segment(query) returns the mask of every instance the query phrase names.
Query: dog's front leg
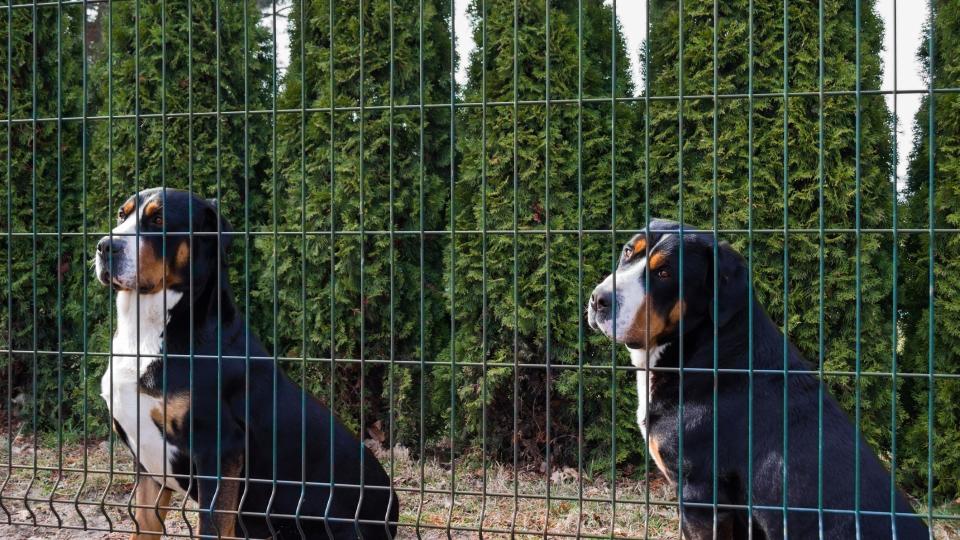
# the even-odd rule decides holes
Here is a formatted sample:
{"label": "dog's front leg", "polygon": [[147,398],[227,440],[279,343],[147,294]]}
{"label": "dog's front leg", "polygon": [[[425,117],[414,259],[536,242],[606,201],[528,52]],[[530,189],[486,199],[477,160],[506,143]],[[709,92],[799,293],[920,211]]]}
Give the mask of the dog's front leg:
{"label": "dog's front leg", "polygon": [[140,466],[141,474],[135,488],[135,512],[136,532],[131,535],[131,540],[157,540],[163,531],[163,522],[167,513],[172,492],[169,488],[162,486],[150,476],[146,475],[146,471]]}
{"label": "dog's front leg", "polygon": [[[684,484],[681,498],[682,520],[681,524],[684,540],[734,540],[735,517],[729,509],[716,509],[711,505],[713,489],[712,485]],[[722,498],[716,502],[723,504],[728,502]]]}
{"label": "dog's front leg", "polygon": [[[199,460],[198,472],[202,477],[198,482],[198,497],[200,516],[198,533],[201,538],[236,538],[236,523],[241,493],[243,469],[243,456],[242,451],[224,455],[221,460],[218,456],[212,456],[208,459]],[[220,463],[219,478],[216,465],[219,458]]]}

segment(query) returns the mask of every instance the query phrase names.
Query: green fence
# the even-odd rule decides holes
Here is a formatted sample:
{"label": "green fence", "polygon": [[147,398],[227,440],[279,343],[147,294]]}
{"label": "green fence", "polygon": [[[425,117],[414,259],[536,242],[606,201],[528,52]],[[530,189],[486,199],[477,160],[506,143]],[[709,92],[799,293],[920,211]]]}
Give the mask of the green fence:
{"label": "green fence", "polygon": [[[35,526],[134,532],[132,482],[139,477],[99,395],[116,317],[112,294],[98,284],[89,265],[98,240],[113,228],[117,209],[133,192],[156,186],[187,189],[217,201],[231,225],[230,280],[241,311],[279,364],[363,438],[390,474],[401,501],[400,536],[516,535],[650,538],[679,537],[677,492],[660,477],[636,421],[635,371],[624,348],[589,330],[582,313],[593,288],[616,266],[622,244],[655,217],[679,220],[730,242],[747,260],[754,295],[836,398],[938,537],[960,537],[960,224],[960,89],[960,4],[933,0],[918,56],[927,87],[884,86],[881,54],[908,4],[894,2],[891,20],[879,16],[881,0],[798,2],[649,0],[636,81],[616,0],[470,0],[465,29],[452,0],[223,1],[207,0],[10,0],[0,10],[0,148],[3,152],[4,208],[0,213],[0,307],[4,440],[0,453],[0,516],[10,536]],[[198,515],[194,504],[180,497],[167,521],[167,535],[191,535]],[[913,134],[902,134],[898,97],[921,97]],[[903,147],[912,147],[905,175],[897,171]],[[459,58],[457,42],[474,42],[470,55]]]}

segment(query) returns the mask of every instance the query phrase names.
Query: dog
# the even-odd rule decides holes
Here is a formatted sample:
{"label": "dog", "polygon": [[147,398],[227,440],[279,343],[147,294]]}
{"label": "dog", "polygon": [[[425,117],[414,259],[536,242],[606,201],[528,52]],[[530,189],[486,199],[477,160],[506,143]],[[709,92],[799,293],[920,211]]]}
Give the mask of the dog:
{"label": "dog", "polygon": [[[687,539],[728,538],[817,538],[842,539],[929,538],[928,529],[898,490],[891,499],[891,477],[850,420],[792,345],[786,351],[788,379],[784,387],[784,337],[759,303],[753,300],[753,334],[749,334],[748,270],[743,259],[726,241],[715,245],[714,235],[685,227],[671,221],[656,220],[624,245],[616,270],[594,289],[586,309],[589,326],[628,348],[633,366],[637,367],[638,410],[637,420],[655,465],[679,492],[682,533]],[[750,426],[750,339],[753,343],[752,422]],[[855,463],[858,459],[860,470],[859,503],[855,500]],[[817,419],[821,398],[823,409],[822,433]],[[788,426],[784,448],[784,405]],[[896,519],[891,523],[891,504],[895,504]],[[714,376],[714,357],[721,371]],[[817,444],[823,443],[821,463]],[[818,506],[822,484],[822,513]]]}
{"label": "dog", "polygon": [[212,202],[185,191],[154,187],[131,196],[119,209],[117,227],[98,242],[95,263],[96,279],[116,292],[117,320],[110,361],[100,386],[119,439],[131,450],[140,472],[135,487],[135,538],[156,538],[161,531],[172,492],[183,492],[196,501],[200,510],[198,533],[201,537],[391,538],[395,535],[400,505],[387,474],[373,454],[328,409],[284,375],[259,340],[249,330],[230,290],[227,261],[230,227]]}

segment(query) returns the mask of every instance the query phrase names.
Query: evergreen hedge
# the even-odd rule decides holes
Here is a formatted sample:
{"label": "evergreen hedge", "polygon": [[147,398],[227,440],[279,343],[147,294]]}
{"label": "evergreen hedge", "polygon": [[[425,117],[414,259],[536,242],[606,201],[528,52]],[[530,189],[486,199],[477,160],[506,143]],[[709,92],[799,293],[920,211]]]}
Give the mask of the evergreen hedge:
{"label": "evergreen hedge", "polygon": [[[901,233],[900,269],[903,275],[899,305],[903,313],[901,328],[903,343],[898,371],[918,374],[960,374],[960,263],[960,236],[952,232],[934,234],[933,285],[933,344],[930,343],[930,237],[927,232]],[[902,427],[897,443],[898,472],[900,481],[925,500],[929,486],[937,502],[956,500],[960,493],[960,405],[956,398],[960,389],[958,378],[906,377],[901,392],[903,402],[901,415],[910,419]],[[931,134],[929,117],[930,95],[925,95],[915,118],[914,144],[909,163],[901,220],[901,227],[917,229],[960,227],[960,191],[958,182],[960,162],[960,96],[954,93],[938,93],[933,100],[935,119]],[[955,40],[960,33],[960,15],[957,1],[933,2],[927,28],[934,38],[934,57],[930,57],[926,39],[917,54],[925,68],[925,75],[935,88],[955,88],[960,80],[960,44]],[[932,140],[935,168],[930,172],[930,146]],[[932,209],[929,190],[931,175],[934,188]],[[929,479],[928,470],[932,465],[933,479]]]}
{"label": "evergreen hedge", "polygon": [[[277,160],[273,174],[261,178],[261,187],[275,207],[277,228],[294,234],[261,237],[256,246],[261,263],[255,273],[266,314],[271,312],[276,283],[277,330],[265,317],[258,330],[281,357],[292,358],[287,369],[333,409],[355,431],[381,420],[378,433],[388,430],[392,381],[396,440],[417,446],[421,431],[430,439],[442,431],[429,403],[422,402],[427,425],[420,427],[420,383],[431,389],[431,366],[448,335],[443,294],[442,254],[448,241],[442,234],[419,234],[421,228],[432,232],[445,229],[451,154],[449,109],[419,108],[450,100],[450,2],[445,0],[407,1],[388,2],[335,1],[332,8],[326,1],[293,4],[290,29],[291,59],[276,106],[282,109],[306,109],[277,117]],[[390,372],[383,360],[404,361]],[[361,380],[366,410],[360,416]],[[337,370],[322,359],[337,358]],[[421,373],[420,360],[429,362]]]}
{"label": "evergreen hedge", "polygon": [[[82,199],[84,181],[82,124],[77,121],[58,121],[54,118],[82,116],[84,47],[82,42],[83,6],[6,8],[0,16],[0,57],[4,66],[0,73],[0,117],[17,121],[0,129],[0,150],[3,154],[4,208],[0,213],[0,251],[5,269],[0,275],[0,324],[3,328],[0,348],[24,351],[82,351],[85,344],[92,350],[96,345],[84,329],[96,327],[98,307],[104,305],[93,291],[84,294],[84,285],[90,281],[87,262],[90,257],[80,236],[58,237],[56,231],[79,232],[84,218]],[[0,384],[12,391],[13,406],[27,418],[36,417],[38,424],[31,427],[55,428],[59,421],[67,432],[81,429],[83,396],[82,371],[85,362],[81,355],[19,352],[3,355],[0,361]]]}
{"label": "evergreen hedge", "polygon": [[[589,367],[608,365],[619,355],[606,340],[581,327],[583,302],[625,239],[607,234],[575,234],[547,231],[612,228],[611,187],[616,180],[617,227],[633,228],[642,216],[642,191],[618,179],[634,170],[640,142],[633,129],[636,107],[617,103],[615,125],[610,101],[587,101],[580,118],[576,101],[549,105],[542,103],[486,107],[468,109],[459,127],[460,168],[455,185],[454,209],[456,234],[455,250],[446,254],[445,266],[455,318],[454,348],[444,351],[444,360],[467,365],[451,368],[456,377],[453,421],[458,444],[477,445],[486,430],[487,450],[501,459],[515,455],[536,464],[546,459],[548,443],[552,463],[575,463],[578,453],[578,428],[583,422],[585,459],[604,469],[611,455],[611,432],[616,433],[618,461],[638,454],[632,374]],[[470,58],[464,99],[470,103],[493,102],[622,97],[633,95],[622,32],[613,40],[614,19],[610,7],[586,2],[581,18],[576,1],[550,1],[549,32],[544,2],[521,0],[515,7],[512,1],[473,1],[470,6],[476,50]],[[577,418],[581,370],[546,366],[576,366],[581,362],[591,365],[583,372],[583,419]],[[611,403],[616,405],[616,426],[611,426]],[[480,233],[516,229],[520,234]],[[514,74],[513,58],[515,45],[518,65]],[[549,96],[546,88],[549,59]],[[450,400],[448,391],[438,397]]]}

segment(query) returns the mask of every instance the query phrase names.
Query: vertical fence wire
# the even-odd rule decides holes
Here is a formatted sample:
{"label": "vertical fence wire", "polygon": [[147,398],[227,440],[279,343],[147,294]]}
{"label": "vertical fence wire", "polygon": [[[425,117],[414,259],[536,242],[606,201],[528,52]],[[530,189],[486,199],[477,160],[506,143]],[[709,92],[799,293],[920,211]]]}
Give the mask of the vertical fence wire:
{"label": "vertical fence wire", "polygon": [[[936,216],[935,187],[935,150],[936,124],[935,120],[936,98],[934,91],[934,76],[936,64],[935,49],[934,24],[927,25],[928,35],[928,54],[929,70],[927,99],[928,103],[928,199],[927,203],[928,223],[927,239],[928,243],[928,291],[927,320],[928,361],[927,446],[927,503],[929,524],[933,524],[934,499],[933,495],[934,477],[934,440],[935,424],[934,420],[935,388],[935,335],[934,331],[935,299],[935,256],[936,252],[935,239]],[[930,0],[931,21],[936,15],[938,7],[936,0]]]}
{"label": "vertical fence wire", "polygon": [[[418,436],[419,450],[423,456],[426,446],[426,378],[427,364],[425,346],[425,324],[426,318],[425,309],[426,270],[425,257],[426,250],[425,239],[425,161],[424,157],[425,145],[424,135],[425,131],[425,78],[424,74],[425,68],[423,51],[424,47],[424,0],[419,0],[418,5],[418,118],[419,122],[418,145],[418,177],[419,183],[418,199],[419,281],[418,315],[419,339],[418,359],[419,363],[419,431]],[[423,535],[421,530],[425,500],[425,491],[421,488],[419,495],[415,526],[415,533],[418,539]],[[425,486],[425,460],[421,459],[419,465],[419,486]]]}
{"label": "vertical fence wire", "polygon": [[[301,108],[299,112],[300,180],[300,234],[301,252],[300,263],[301,279],[300,290],[301,314],[301,341],[300,384],[301,388],[306,388],[306,380],[308,346],[307,323],[308,304],[306,295],[307,283],[306,186],[306,150],[305,137],[307,108],[306,93],[307,84],[305,46],[309,20],[303,0],[298,4],[302,15],[299,20],[301,35],[299,42],[300,70],[300,102]],[[359,7],[360,31],[360,79],[359,83],[360,103],[360,188],[359,192],[360,204],[360,291],[363,296],[363,259],[364,253],[363,218],[363,131],[365,118],[363,111],[363,4],[361,0]],[[303,390],[300,394],[300,460],[301,486],[295,512],[296,526],[301,537],[306,537],[300,519],[300,514],[306,494],[307,470],[307,420],[306,407],[307,393]],[[361,434],[362,432],[362,411],[364,358],[363,329],[363,304],[361,303],[361,322],[360,345],[361,375],[360,385],[361,401]],[[335,236],[330,236],[331,244]],[[361,485],[363,479],[361,466]],[[336,365],[331,362],[332,370]],[[363,454],[361,449],[361,465]]]}
{"label": "vertical fence wire", "polygon": [[711,167],[712,193],[711,207],[712,221],[712,274],[710,278],[712,285],[712,351],[713,381],[712,402],[713,412],[712,417],[711,488],[712,534],[716,537],[719,529],[718,496],[719,470],[718,399],[720,382],[719,377],[719,296],[718,209],[718,126],[718,57],[719,8],[718,0],[714,0],[712,7],[712,118],[711,134],[712,138],[711,155],[712,160]]}
{"label": "vertical fence wire", "polygon": [[[88,25],[86,20],[87,14],[86,6],[81,6],[82,27],[81,34],[82,43],[81,54],[81,83],[82,87],[81,98],[81,154],[80,158],[81,192],[81,237],[82,253],[88,253],[88,217],[87,213],[88,203],[87,191],[88,187],[87,167],[88,137],[88,62],[86,62],[88,46],[87,31]],[[82,478],[74,496],[74,508],[83,528],[87,528],[87,521],[80,508],[80,498],[87,484],[89,465],[88,385],[82,384],[81,440],[83,445],[82,456]],[[88,286],[89,272],[83,272],[81,278],[81,310],[83,314],[81,325],[81,380],[88,380]],[[12,433],[8,433],[8,444],[13,441]],[[12,161],[8,147],[7,160],[8,164]],[[11,425],[9,415],[10,407],[8,407],[8,426]],[[12,16],[12,12],[8,12],[8,21]],[[0,494],[5,491],[0,486]],[[8,479],[12,471],[8,470]]]}
{"label": "vertical fence wire", "polygon": [[[63,220],[61,203],[62,197],[63,165],[63,141],[62,66],[63,62],[62,45],[62,2],[58,1],[56,18],[57,30],[56,46],[57,50],[56,133],[57,149],[56,168],[56,258],[58,262],[62,260]],[[63,470],[63,352],[64,348],[63,333],[63,281],[58,279],[56,289],[57,366],[57,469]],[[62,480],[62,476],[58,476],[50,492],[48,500],[48,505],[56,520],[58,527],[62,525],[62,520],[53,503],[58,488]]]}
{"label": "vertical fence wire", "polygon": [[[8,224],[6,233],[7,245],[6,269],[7,289],[7,312],[13,314],[13,183],[12,152],[12,137],[13,95],[12,69],[13,63],[13,25],[14,11],[7,9],[7,47],[6,92],[7,96],[5,113],[7,117],[6,128],[6,157],[7,194],[6,215]],[[7,323],[7,331],[8,341],[6,374],[7,378],[7,412],[6,416],[7,426],[13,426],[12,404],[13,400],[13,368],[14,362],[13,347],[13,317],[9,316]],[[0,489],[0,493],[4,493],[6,488],[13,476],[13,436],[9,433],[6,443],[6,450],[8,458],[6,477]],[[0,497],[0,503],[9,522],[13,518]]]}
{"label": "vertical fence wire", "polygon": [[[39,341],[38,332],[39,320],[38,316],[37,269],[38,264],[37,197],[37,136],[32,136],[31,141],[31,254],[32,258],[31,279],[31,297],[32,309],[31,340],[32,344],[31,363],[31,396],[35,404],[38,396],[38,357]],[[31,59],[32,63],[31,76],[31,129],[35,135],[39,127],[38,120],[39,116],[38,105],[38,68],[37,7],[35,3],[31,9],[32,34],[31,39]],[[32,442],[32,475],[24,495],[23,502],[33,523],[37,522],[36,512],[30,507],[29,494],[38,477],[39,431],[37,410],[34,406],[31,412]]]}
{"label": "vertical fence wire", "polygon": [[[684,251],[684,153],[684,72],[684,23],[685,17],[683,0],[678,0],[678,26],[677,107],[678,142],[677,147],[677,199],[679,230],[678,269],[678,299],[684,301]],[[678,508],[679,519],[678,528],[678,535],[682,535],[682,524],[685,518],[686,509],[683,503],[684,483],[684,428],[677,429],[677,453],[676,492],[680,501]],[[684,404],[685,376],[685,351],[684,340],[677,340],[678,374],[678,391],[677,426],[685,426]],[[681,311],[678,323],[678,335],[683,335],[685,328],[685,314]]]}
{"label": "vertical fence wire", "polygon": [[[855,344],[855,374],[854,378],[855,406],[854,416],[856,433],[860,433],[862,417],[861,412],[861,318],[862,314],[861,277],[861,205],[862,201],[861,182],[861,51],[861,0],[855,0],[855,150],[854,154],[855,194]],[[860,511],[861,497],[861,484],[860,436],[854,439],[854,506],[856,535],[858,539],[862,536]]]}
{"label": "vertical fence wire", "polygon": [[826,381],[824,374],[825,357],[824,352],[824,302],[825,250],[824,227],[825,216],[824,195],[824,140],[825,136],[824,121],[824,0],[819,0],[818,5],[818,197],[818,341],[818,357],[819,375],[821,383],[818,388],[817,435],[817,490],[818,534],[824,536],[823,483],[824,436],[823,432],[824,388]]}
{"label": "vertical fence wire", "polygon": [[[616,58],[617,44],[616,37],[618,24],[616,18],[617,0],[612,0],[611,21],[610,115],[610,140],[611,228],[611,248],[613,272],[613,298],[617,299],[617,281],[616,266],[619,259],[620,248],[617,237],[616,170],[616,111],[617,107],[616,98]],[[610,533],[611,539],[615,533],[617,514],[617,477],[616,466],[617,444],[617,364],[618,348],[615,343],[611,343],[611,353],[610,357],[611,367],[611,430],[610,489],[611,493],[610,520]],[[617,317],[613,317],[613,334],[617,335]],[[614,307],[618,303],[614,299]]]}
{"label": "vertical fence wire", "polygon": [[[335,65],[335,2],[330,1],[329,6],[328,22],[329,42],[329,110],[330,196],[330,240],[329,244],[330,254],[330,371],[329,394],[329,442],[331,449],[335,444],[335,417],[336,403],[335,392],[337,351],[336,346],[336,214],[335,206],[336,180],[335,126],[336,122]],[[324,526],[328,535],[334,537],[329,518],[334,496],[336,479],[335,452],[330,452],[329,463],[330,489],[324,514]],[[301,40],[307,36],[305,28],[301,26]]]}
{"label": "vertical fence wire", "polygon": [[[747,402],[748,406],[747,415],[747,476],[753,479],[754,407],[754,314],[754,287],[752,278],[754,269],[754,198],[753,194],[754,176],[754,21],[754,0],[749,0],[748,7],[748,73],[747,156],[747,274],[747,315],[748,319],[747,360],[748,390]],[[752,516],[754,500],[754,483],[750,480],[747,484],[746,504],[748,512]],[[748,539],[754,540],[754,520],[751,519],[747,529]]]}
{"label": "vertical fence wire", "polygon": [[[243,7],[243,106],[243,201],[250,201],[250,166],[249,161],[250,147],[249,122],[250,110],[249,95],[250,91],[249,60],[250,56],[248,3],[244,2]],[[245,203],[244,208],[243,226],[244,236],[244,265],[243,272],[244,294],[244,316],[247,321],[251,320],[250,304],[251,300],[250,263],[251,254],[250,247],[251,236],[250,217],[250,203]],[[237,524],[243,536],[248,538],[249,534],[243,518],[243,511],[251,484],[250,467],[245,464],[251,463],[250,442],[250,430],[245,427],[243,437],[243,483],[242,492],[238,500]],[[243,333],[244,344],[243,348],[244,362],[244,409],[243,414],[244,426],[250,426],[251,394],[250,390],[251,372],[250,366],[251,358],[251,332],[249,326],[245,326]]]}
{"label": "vertical fence wire", "polygon": [[[650,208],[650,156],[651,92],[650,77],[645,75],[644,80],[643,102],[644,130],[643,148],[644,156],[643,187],[644,191],[643,214],[644,235],[649,238],[651,217]],[[643,398],[644,417],[643,422],[647,422],[647,412],[650,406],[649,393],[651,372],[649,362],[649,344],[645,343],[644,369],[642,374],[636,375],[638,385],[642,383],[644,387]],[[643,65],[644,73],[650,74],[650,0],[645,0],[645,8],[647,15],[644,26]],[[650,482],[644,482],[644,514],[643,535],[645,540],[650,539],[650,509],[651,505]],[[648,437],[643,437],[643,444],[644,453],[643,468],[644,478],[650,478],[650,465],[651,455]],[[649,290],[650,281],[649,272],[644,279],[644,286]],[[649,335],[649,321],[644,328],[645,333]],[[649,254],[649,249],[643,255]]]}
{"label": "vertical fence wire", "polygon": [[783,536],[788,538],[789,448],[788,418],[789,396],[789,289],[789,185],[789,94],[790,90],[789,69],[789,0],[783,0],[782,81],[782,153],[783,255],[783,288],[782,293],[783,309],[782,368],[783,386],[782,411],[782,442],[783,454],[780,474],[782,475],[782,522]]}
{"label": "vertical fence wire", "polygon": [[[577,306],[584,306],[584,273],[583,254],[584,226],[583,219],[584,209],[583,186],[583,19],[583,0],[578,0],[577,5],[577,166],[576,174],[577,182],[577,228]],[[583,522],[584,472],[584,398],[584,317],[578,317],[577,340],[577,500],[578,506],[576,536],[581,534]],[[484,52],[486,47],[484,39]]]}
{"label": "vertical fence wire", "polygon": [[[897,11],[897,0],[892,1],[892,11],[892,86],[891,149],[892,172],[891,201],[891,223],[892,227],[891,246],[891,290],[892,296],[891,319],[891,387],[890,426],[891,440],[890,463],[890,514],[895,518],[897,491],[896,481],[897,461],[897,415],[898,325],[898,295],[899,237],[898,233],[899,221],[898,210],[899,168],[899,121],[898,110],[899,100],[898,91],[897,50],[898,46]],[[891,535],[897,537],[897,520],[891,518]],[[821,320],[823,310],[821,306],[820,313]],[[820,476],[822,486],[822,470]],[[822,337],[820,341],[822,352]],[[822,449],[820,456],[822,462]]]}
{"label": "vertical fence wire", "polygon": [[550,292],[551,288],[550,257],[551,248],[550,225],[550,195],[551,101],[551,32],[550,17],[551,7],[550,0],[545,0],[545,84],[544,173],[545,192],[544,197],[544,221],[545,225],[544,238],[545,257],[544,261],[545,271],[545,358],[545,446],[544,450],[546,507],[543,529],[543,538],[546,540],[550,528],[551,496],[551,413],[551,381],[552,377],[551,362],[551,301]]}

